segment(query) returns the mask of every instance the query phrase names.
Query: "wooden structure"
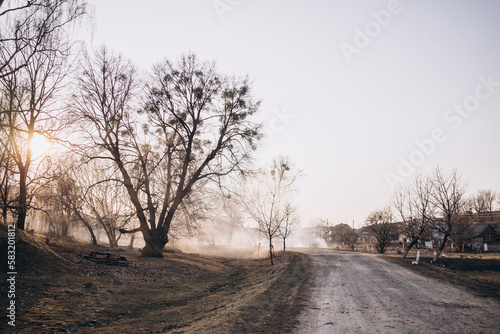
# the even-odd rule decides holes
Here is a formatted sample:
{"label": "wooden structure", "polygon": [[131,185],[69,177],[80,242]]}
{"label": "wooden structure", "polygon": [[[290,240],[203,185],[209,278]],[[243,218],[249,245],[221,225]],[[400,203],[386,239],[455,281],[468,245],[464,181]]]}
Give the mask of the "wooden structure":
{"label": "wooden structure", "polygon": [[85,259],[99,263],[111,265],[127,266],[129,264],[128,263],[126,258],[122,256],[118,256],[110,253],[92,252],[88,256],[86,255],[82,257],[85,258]]}
{"label": "wooden structure", "polygon": [[480,251],[484,249],[484,244],[488,244],[496,242],[498,238],[498,236],[495,230],[491,224],[475,224],[468,227],[468,228],[461,238],[462,243],[470,248],[474,251]]}

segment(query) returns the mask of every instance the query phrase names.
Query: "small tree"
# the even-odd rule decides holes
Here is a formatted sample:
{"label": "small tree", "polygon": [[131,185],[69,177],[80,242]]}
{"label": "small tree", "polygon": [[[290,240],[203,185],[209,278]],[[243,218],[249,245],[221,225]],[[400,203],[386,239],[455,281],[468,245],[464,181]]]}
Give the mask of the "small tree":
{"label": "small tree", "polygon": [[47,182],[35,196],[36,208],[44,213],[42,217],[49,226],[51,232],[61,236],[68,236],[70,229],[81,223],[86,227],[89,232],[92,244],[97,244],[97,239],[94,232],[95,226],[94,222],[89,219],[85,219],[81,208],[84,202],[85,192],[81,187],[75,176],[78,175],[78,180],[83,176],[78,172],[74,172],[77,168],[75,162],[69,154],[66,154],[56,162],[50,172],[49,176],[52,182]]}
{"label": "small tree", "polygon": [[243,206],[238,199],[238,194],[234,192],[237,189],[231,189],[227,186],[223,186],[224,190],[220,189],[214,190],[214,191],[209,201],[210,202],[209,215],[209,220],[217,233],[227,235],[227,244],[231,244],[234,235],[238,230],[242,230],[246,232],[250,238],[254,239],[254,235],[248,231],[245,227],[246,214]]}
{"label": "small tree", "polygon": [[472,217],[468,214],[460,215],[455,218],[454,225],[454,230],[458,231],[450,235],[449,239],[453,241],[457,248],[456,251],[461,250],[461,252],[464,252],[467,241],[476,236],[472,228],[473,222]]}
{"label": "small tree", "polygon": [[287,257],[286,256],[286,240],[297,226],[299,219],[298,221],[297,209],[290,203],[286,203],[283,215],[283,222],[281,228],[278,230],[279,236],[282,240],[283,246],[283,258]]}
{"label": "small tree", "polygon": [[86,226],[93,222],[104,231],[108,240],[110,247],[118,247],[118,242],[121,237],[120,229],[128,227],[130,219],[133,215],[132,209],[128,204],[127,195],[120,183],[114,180],[113,166],[110,162],[101,160],[94,160],[82,165],[73,171],[78,197],[74,199],[74,212],[83,224]]}
{"label": "small tree", "polygon": [[376,238],[377,242],[376,248],[379,253],[382,254],[384,253],[389,245],[392,241],[397,239],[398,235],[398,231],[396,225],[392,223],[392,213],[389,207],[381,210],[375,211],[370,214],[367,218],[366,227],[372,235]]}
{"label": "small tree", "polygon": [[353,228],[346,224],[337,224],[339,225],[335,225],[332,229],[332,233],[334,237],[337,241],[346,245],[351,248],[352,251],[355,251],[356,246],[359,242],[359,236],[358,234]]}
{"label": "small tree", "polygon": [[410,250],[416,245],[426,236],[429,231],[431,224],[434,220],[435,208],[431,200],[432,186],[430,179],[419,176],[410,185],[397,191],[392,200],[392,204],[399,216],[400,221],[399,226],[400,231],[410,240],[410,244],[406,248],[402,258],[406,258]]}
{"label": "small tree", "polygon": [[[294,210],[289,201],[290,192],[298,174],[292,169],[290,161],[286,156],[274,159],[271,170],[261,170],[256,177],[247,181],[244,193],[240,195],[240,200],[246,211],[256,223],[260,232],[267,238],[269,245],[269,252],[272,271],[274,272],[274,252],[273,239],[281,234],[289,234],[294,220]],[[288,224],[288,228],[284,227]]]}

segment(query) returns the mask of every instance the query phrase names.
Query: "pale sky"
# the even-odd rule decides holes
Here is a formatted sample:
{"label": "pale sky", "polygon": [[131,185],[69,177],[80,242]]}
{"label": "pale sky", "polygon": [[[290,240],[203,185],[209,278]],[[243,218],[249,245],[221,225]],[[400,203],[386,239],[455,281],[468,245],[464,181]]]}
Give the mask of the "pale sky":
{"label": "pale sky", "polygon": [[174,60],[191,51],[204,60],[215,60],[222,73],[240,76],[249,75],[253,83],[255,97],[263,101],[261,112],[267,139],[256,155],[261,164],[269,163],[275,155],[286,154],[305,173],[298,185],[298,202],[303,223],[316,218],[327,218],[335,224],[346,222],[361,226],[370,212],[388,204],[393,190],[392,180],[410,181],[417,172],[428,173],[438,165],[446,169],[455,168],[468,181],[471,193],[481,189],[500,190],[500,1],[419,0],[381,1],[206,0],[150,0],[141,2],[125,0],[91,0],[95,13],[93,48],[104,44],[134,61],[144,71],[165,58]]}

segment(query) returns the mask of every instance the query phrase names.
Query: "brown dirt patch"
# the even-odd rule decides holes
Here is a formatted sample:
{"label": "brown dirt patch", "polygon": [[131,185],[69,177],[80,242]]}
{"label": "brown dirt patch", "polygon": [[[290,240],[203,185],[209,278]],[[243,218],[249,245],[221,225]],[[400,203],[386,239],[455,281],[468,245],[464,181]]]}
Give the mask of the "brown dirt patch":
{"label": "brown dirt patch", "polygon": [[[19,231],[16,248],[18,265],[16,305],[17,309],[16,327],[17,333],[91,333],[180,333],[213,332],[222,333],[249,332],[281,333],[293,327],[295,316],[298,312],[298,305],[310,272],[310,264],[306,255],[295,253],[288,253],[286,263],[278,256],[277,273],[271,273],[268,259],[235,259],[174,252],[166,253],[163,259],[141,258],[137,250],[115,250],[67,241],[52,240],[49,247],[44,244],[42,238],[30,237]],[[129,263],[127,267],[105,265],[86,260],[80,256],[91,251],[108,252],[127,257]],[[0,331],[4,332],[11,329],[2,321]],[[6,294],[6,287],[2,285],[0,294]],[[2,275],[7,271],[2,262]]]}

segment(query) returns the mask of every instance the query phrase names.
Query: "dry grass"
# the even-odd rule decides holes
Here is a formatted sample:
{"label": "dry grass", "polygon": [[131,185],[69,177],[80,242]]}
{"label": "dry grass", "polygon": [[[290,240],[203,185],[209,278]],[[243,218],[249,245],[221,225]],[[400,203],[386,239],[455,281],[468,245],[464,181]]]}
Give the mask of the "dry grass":
{"label": "dry grass", "polygon": [[440,259],[439,265],[431,264],[432,257],[428,256],[421,256],[418,266],[410,264],[415,260],[414,256],[406,259],[399,257],[387,257],[388,260],[425,276],[431,277],[446,281],[456,285],[465,287],[477,294],[483,297],[491,297],[500,302],[500,253],[472,254],[467,254],[447,253],[447,257]]}
{"label": "dry grass", "polygon": [[[59,332],[88,333],[204,333],[208,332],[223,333],[245,332],[250,333],[279,333],[289,330],[293,325],[299,302],[310,274],[310,264],[305,255],[294,253],[287,254],[287,261],[279,260],[276,273],[271,273],[268,259],[233,259],[175,252],[166,253],[163,259],[142,259],[137,251],[122,251],[118,253],[129,260],[129,267],[121,267],[98,264],[84,259],[78,254],[93,251],[111,251],[105,248],[63,241],[53,241],[48,249],[40,239],[30,237],[20,233],[17,243],[18,264],[17,333],[55,333]],[[2,285],[1,295],[7,293]],[[2,274],[7,271],[2,266]]]}

